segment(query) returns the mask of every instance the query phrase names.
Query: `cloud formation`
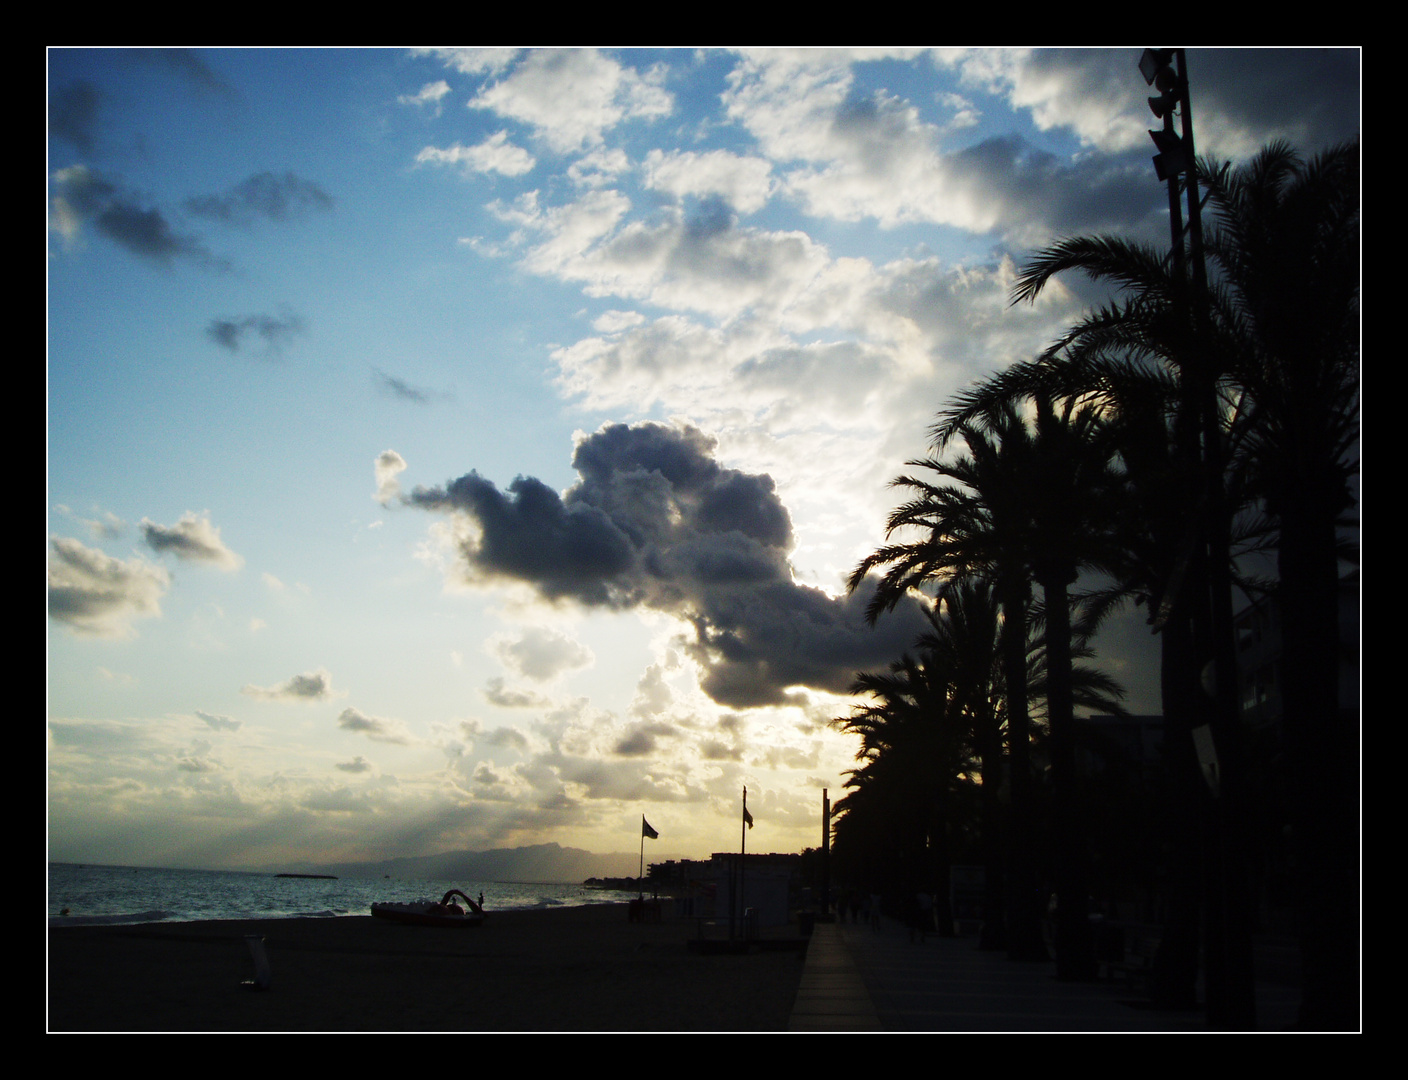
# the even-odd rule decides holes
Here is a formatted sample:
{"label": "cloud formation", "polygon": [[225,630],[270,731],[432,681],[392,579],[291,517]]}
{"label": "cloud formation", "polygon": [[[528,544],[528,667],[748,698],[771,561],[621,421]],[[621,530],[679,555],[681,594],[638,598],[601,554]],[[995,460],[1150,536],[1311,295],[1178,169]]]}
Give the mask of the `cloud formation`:
{"label": "cloud formation", "polygon": [[225,715],[207,713],[196,709],[196,716],[212,729],[219,731],[234,731],[240,728],[242,722]]}
{"label": "cloud formation", "polygon": [[387,505],[401,493],[397,476],[407,468],[407,464],[400,454],[390,448],[378,455],[374,465],[376,488],[375,499],[383,505]]}
{"label": "cloud formation", "polygon": [[229,269],[226,261],[211,254],[197,238],[178,232],[161,211],[144,205],[136,195],[84,165],[74,165],[57,171],[53,176],[55,192],[52,205],[55,227],[68,243],[76,241],[83,222],[90,222],[97,231],[133,254],[168,266],[177,259],[189,260],[212,269]]}
{"label": "cloud formation", "polygon": [[237,571],[243,564],[243,558],[228,548],[220,538],[220,530],[212,525],[208,516],[188,512],[173,526],[163,526],[145,518],[138,524],[144,540],[151,549],[159,553],[171,553],[181,560],[206,563],[227,571]]}
{"label": "cloud formation", "polygon": [[164,569],[137,558],[122,561],[70,538],[54,537],[48,565],[48,609],[50,617],[78,634],[117,638],[133,637],[132,621],[138,618],[160,616],[159,602],[169,586],[169,575]]}
{"label": "cloud formation", "polygon": [[527,151],[509,142],[507,131],[499,131],[481,143],[471,146],[458,144],[444,149],[427,146],[415,157],[418,164],[461,165],[467,172],[476,173],[496,172],[511,177],[523,175],[534,168],[536,161]]}
{"label": "cloud formation", "polygon": [[592,651],[571,637],[547,628],[534,627],[516,635],[496,634],[489,639],[488,648],[509,670],[520,676],[540,682],[549,681],[569,671],[578,670],[588,666],[595,660]]}
{"label": "cloud formation", "polygon": [[278,316],[262,314],[216,319],[211,320],[206,329],[206,335],[217,344],[235,353],[253,335],[263,342],[267,355],[278,355],[286,343],[305,330],[302,318],[286,311]]}
{"label": "cloud formation", "polygon": [[[670,114],[674,97],[659,85],[664,71],[652,71],[644,75],[595,50],[544,49],[531,52],[507,77],[483,89],[469,104],[530,125],[550,148],[562,154],[598,146],[605,132],[628,118],[651,119]],[[485,58],[485,65],[500,58]]]}
{"label": "cloud formation", "polygon": [[344,730],[365,735],[374,741],[400,745],[410,745],[414,739],[402,721],[369,716],[349,707],[342,712],[338,719],[338,726]]}
{"label": "cloud formation", "polygon": [[703,689],[718,702],[737,707],[781,703],[794,685],[844,693],[857,670],[889,661],[914,639],[919,623],[900,615],[871,630],[863,622],[864,596],[835,597],[794,581],[787,558],[793,543],[791,520],[769,477],[725,468],[714,460],[715,441],[696,428],[650,424],[608,426],[578,443],[573,463],[581,479],[563,497],[534,478],[518,477],[505,493],[473,471],[437,490],[418,487],[405,499],[410,505],[464,515],[478,530],[463,540],[459,553],[470,580],[526,582],[547,600],[618,609],[646,607],[672,614],[694,626],[690,653],[704,670]]}
{"label": "cloud formation", "polygon": [[252,175],[223,194],[193,197],[186,200],[185,207],[191,214],[229,224],[248,226],[260,218],[281,222],[300,218],[312,212],[327,212],[333,209],[336,200],[316,183],[300,178],[290,171],[279,174],[264,172]]}
{"label": "cloud formation", "polygon": [[73,83],[56,91],[49,100],[49,129],[51,134],[66,139],[84,154],[92,154],[102,93],[87,80],[78,80]]}
{"label": "cloud formation", "polygon": [[324,667],[314,671],[296,675],[272,687],[266,688],[251,684],[242,687],[240,692],[261,701],[281,701],[311,703],[325,701],[344,695],[332,689],[330,673]]}

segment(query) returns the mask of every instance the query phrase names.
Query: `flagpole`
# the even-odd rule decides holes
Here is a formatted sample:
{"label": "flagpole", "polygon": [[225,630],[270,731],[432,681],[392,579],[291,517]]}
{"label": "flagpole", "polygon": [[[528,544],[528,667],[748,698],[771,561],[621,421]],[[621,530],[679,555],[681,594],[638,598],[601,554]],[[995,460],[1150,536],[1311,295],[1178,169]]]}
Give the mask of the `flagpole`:
{"label": "flagpole", "polygon": [[746,906],[744,898],[744,881],[746,873],[746,836],[748,815],[746,802],[747,796],[747,790],[745,785],[743,791],[743,816],[740,827],[741,833],[741,839],[738,907],[740,916],[744,918],[743,927],[743,933],[746,938],[749,930],[746,921]]}
{"label": "flagpole", "polygon": [[640,860],[638,872],[638,897],[643,900],[643,849],[645,834],[646,820],[642,813],[642,823],[640,841]]}

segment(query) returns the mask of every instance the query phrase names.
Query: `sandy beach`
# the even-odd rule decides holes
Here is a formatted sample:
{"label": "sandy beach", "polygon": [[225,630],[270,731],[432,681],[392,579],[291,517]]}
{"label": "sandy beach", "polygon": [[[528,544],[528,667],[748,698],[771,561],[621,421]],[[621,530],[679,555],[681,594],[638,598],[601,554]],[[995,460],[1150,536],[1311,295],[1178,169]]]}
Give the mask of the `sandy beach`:
{"label": "sandy beach", "polygon": [[[481,929],[449,930],[410,927],[367,917],[238,921],[59,928],[48,931],[48,1030],[101,1032],[284,1031],[331,1032],[373,1031],[588,1032],[639,1031],[785,1031],[803,968],[801,952],[766,952],[735,956],[700,956],[686,950],[691,924],[630,925],[623,905],[603,905],[549,910],[495,912]],[[263,935],[272,978],[269,991],[250,991],[240,984],[255,975],[245,934]]]}

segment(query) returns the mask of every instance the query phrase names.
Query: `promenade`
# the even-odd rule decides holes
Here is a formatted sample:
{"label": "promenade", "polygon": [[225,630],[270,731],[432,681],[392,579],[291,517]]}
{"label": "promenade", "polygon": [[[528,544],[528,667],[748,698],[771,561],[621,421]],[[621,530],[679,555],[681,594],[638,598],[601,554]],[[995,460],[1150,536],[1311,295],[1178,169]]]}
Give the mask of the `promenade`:
{"label": "promenade", "polygon": [[[1208,1030],[1203,1012],[1169,1013],[1138,1007],[1137,998],[1123,982],[1070,983],[1056,981],[1054,963],[1020,963],[1008,960],[1004,952],[980,952],[975,937],[910,939],[908,929],[887,918],[879,931],[851,924],[817,924],[788,1028],[792,1032],[1199,1032]],[[1300,997],[1285,946],[1258,945],[1257,1017],[1259,1031],[1292,1031]]]}

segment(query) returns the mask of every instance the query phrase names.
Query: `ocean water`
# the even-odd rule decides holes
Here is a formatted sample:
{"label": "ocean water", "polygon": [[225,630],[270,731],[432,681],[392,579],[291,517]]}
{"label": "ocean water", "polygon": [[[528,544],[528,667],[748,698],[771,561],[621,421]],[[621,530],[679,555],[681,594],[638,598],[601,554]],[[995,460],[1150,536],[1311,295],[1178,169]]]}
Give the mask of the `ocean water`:
{"label": "ocean water", "polygon": [[439,899],[452,887],[476,898],[483,893],[486,911],[520,910],[627,901],[631,896],[617,891],[588,888],[579,884],[539,884],[344,877],[339,879],[283,878],[265,873],[127,867],[50,863],[48,867],[48,913],[50,926],[237,919],[369,915],[371,903]]}

